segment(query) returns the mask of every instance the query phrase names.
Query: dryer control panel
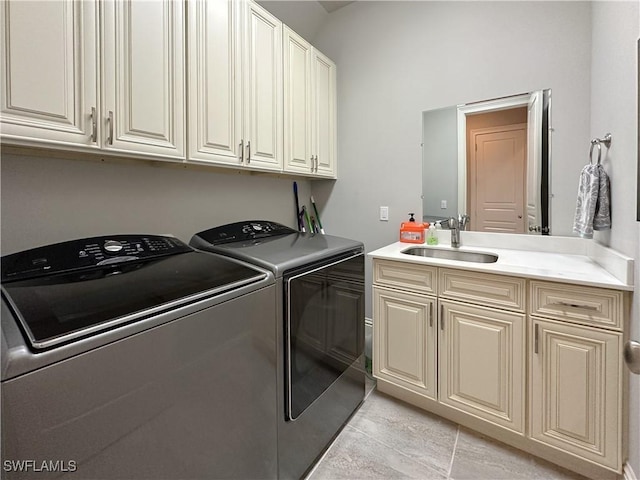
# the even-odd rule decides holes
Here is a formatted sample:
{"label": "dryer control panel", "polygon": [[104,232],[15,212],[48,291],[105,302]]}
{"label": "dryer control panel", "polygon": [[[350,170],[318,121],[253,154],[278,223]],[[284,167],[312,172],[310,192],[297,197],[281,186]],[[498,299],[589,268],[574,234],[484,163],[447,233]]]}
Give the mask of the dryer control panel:
{"label": "dryer control panel", "polygon": [[235,242],[243,242],[254,239],[299,233],[293,229],[275,222],[271,222],[262,220],[254,220],[229,224],[217,227],[198,233],[197,235],[211,244],[216,245]]}
{"label": "dryer control panel", "polygon": [[97,237],[70,241],[37,248],[2,257],[2,283],[81,269],[169,255],[193,251],[193,249],[175,237],[169,236],[143,235],[111,235],[113,236]]}

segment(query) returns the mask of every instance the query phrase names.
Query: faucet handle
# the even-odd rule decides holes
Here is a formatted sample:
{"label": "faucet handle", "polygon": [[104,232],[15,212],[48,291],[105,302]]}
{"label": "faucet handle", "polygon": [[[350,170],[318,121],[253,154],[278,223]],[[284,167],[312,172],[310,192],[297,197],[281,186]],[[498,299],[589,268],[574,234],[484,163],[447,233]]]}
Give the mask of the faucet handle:
{"label": "faucet handle", "polygon": [[450,217],[448,220],[448,225],[450,229],[456,229],[460,226],[459,225],[458,219],[457,219],[454,217]]}
{"label": "faucet handle", "polygon": [[462,230],[466,230],[466,228],[470,220],[470,216],[466,214],[460,214],[458,219],[459,225]]}

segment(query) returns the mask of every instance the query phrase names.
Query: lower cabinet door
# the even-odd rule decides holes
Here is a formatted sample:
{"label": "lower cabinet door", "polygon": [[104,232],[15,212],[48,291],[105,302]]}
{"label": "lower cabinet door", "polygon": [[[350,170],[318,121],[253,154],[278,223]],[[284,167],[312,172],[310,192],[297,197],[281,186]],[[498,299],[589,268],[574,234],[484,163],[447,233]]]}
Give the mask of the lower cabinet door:
{"label": "lower cabinet door", "polygon": [[531,347],[531,437],[535,440],[582,457],[619,471],[621,467],[621,419],[618,413],[622,411],[620,396],[621,368],[620,358],[622,338],[621,334],[588,327],[583,327],[532,318]]}
{"label": "lower cabinet door", "polygon": [[374,301],[373,362],[374,376],[433,399],[437,399],[436,386],[436,372],[437,364],[436,349],[437,323],[435,319],[436,298],[406,293],[382,288],[373,287]]}
{"label": "lower cabinet door", "polygon": [[440,402],[519,433],[524,433],[525,377],[525,315],[450,301],[440,300]]}

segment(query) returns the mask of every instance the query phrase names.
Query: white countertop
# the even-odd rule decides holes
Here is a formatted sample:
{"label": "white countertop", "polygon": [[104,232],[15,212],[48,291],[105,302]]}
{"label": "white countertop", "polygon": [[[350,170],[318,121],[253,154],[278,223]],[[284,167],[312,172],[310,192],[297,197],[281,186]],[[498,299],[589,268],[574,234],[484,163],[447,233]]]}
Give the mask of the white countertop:
{"label": "white countertop", "polygon": [[[474,232],[461,232],[462,246],[457,250],[497,254],[499,259],[494,263],[479,263],[418,256],[402,253],[406,249],[413,247],[423,247],[437,249],[452,249],[448,241],[449,231],[439,232],[440,244],[435,246],[397,242],[371,252],[367,255],[376,258],[498,274],[502,274],[551,281],[570,283],[629,291],[633,291],[633,259],[601,245],[593,245],[591,240],[572,238],[535,237],[527,236],[523,239],[515,238],[520,236],[505,234],[482,234]],[[487,242],[497,246],[487,246]]]}

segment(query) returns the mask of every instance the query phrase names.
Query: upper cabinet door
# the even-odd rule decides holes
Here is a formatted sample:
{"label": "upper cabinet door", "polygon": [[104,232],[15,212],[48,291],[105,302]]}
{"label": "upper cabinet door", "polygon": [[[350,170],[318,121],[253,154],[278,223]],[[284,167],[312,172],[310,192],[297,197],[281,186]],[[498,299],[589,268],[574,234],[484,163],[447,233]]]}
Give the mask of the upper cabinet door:
{"label": "upper cabinet door", "polygon": [[3,141],[13,143],[44,143],[67,147],[80,146],[97,147],[99,125],[92,120],[97,120],[96,18],[96,2],[67,0],[31,1],[5,0],[0,5],[0,23],[3,28],[2,56],[1,131]]}
{"label": "upper cabinet door", "polygon": [[336,67],[334,63],[285,25],[284,36],[284,151],[285,158],[284,165],[285,171],[311,175],[335,178],[336,172]]}
{"label": "upper cabinet door", "polygon": [[284,167],[286,171],[308,174],[315,172],[315,165],[312,149],[312,99],[311,72],[312,46],[289,28],[284,26],[284,53],[283,58],[284,70]]}
{"label": "upper cabinet door", "polygon": [[104,149],[126,153],[150,154],[162,157],[184,157],[185,120],[184,47],[184,2],[168,0],[148,1],[118,0],[104,0],[103,5],[103,102]]}
{"label": "upper cabinet door", "polygon": [[283,154],[282,150],[283,140],[282,63],[282,22],[253,2],[246,2],[244,42],[243,51],[245,56],[243,72],[244,78],[244,90],[243,101],[244,105],[243,132],[245,143],[245,158],[249,166],[253,168],[281,171],[283,166]]}
{"label": "upper cabinet door", "polygon": [[312,109],[314,117],[313,127],[314,131],[314,138],[315,172],[319,175],[336,178],[336,158],[337,154],[336,129],[336,65],[320,52],[314,49],[313,54],[313,104]]}
{"label": "upper cabinet door", "polygon": [[189,86],[188,93],[189,115],[188,124],[189,138],[188,158],[192,160],[239,165],[244,164],[241,116],[241,45],[240,24],[241,2],[233,0],[190,0],[188,4],[188,62]]}

